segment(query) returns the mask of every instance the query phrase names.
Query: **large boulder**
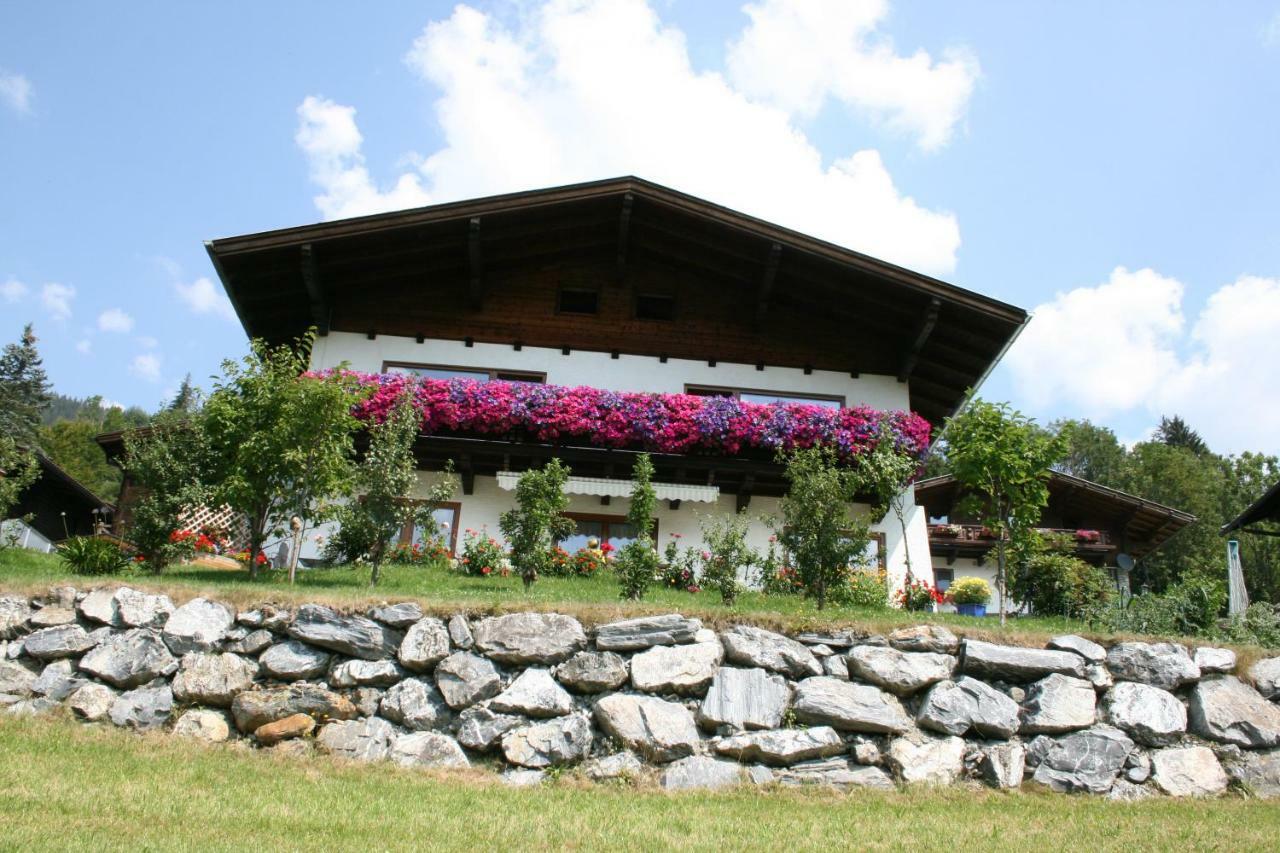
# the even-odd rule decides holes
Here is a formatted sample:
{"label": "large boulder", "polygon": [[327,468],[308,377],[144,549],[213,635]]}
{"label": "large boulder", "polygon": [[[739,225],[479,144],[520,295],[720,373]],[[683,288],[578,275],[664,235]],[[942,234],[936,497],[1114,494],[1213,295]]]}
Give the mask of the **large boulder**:
{"label": "large boulder", "polygon": [[370,717],[357,720],[342,720],[329,723],[321,728],[316,739],[317,746],[328,753],[349,759],[367,761],[380,760],[388,757],[395,734],[393,727],[385,720],[378,717]]}
{"label": "large boulder", "polygon": [[498,662],[508,664],[552,664],[562,662],[586,645],[586,636],[578,620],[562,614],[516,613],[482,619],[473,630],[475,648]]}
{"label": "large boulder", "polygon": [[282,681],[293,681],[314,678],[324,674],[328,669],[331,657],[329,653],[295,640],[289,640],[269,647],[259,658],[263,672],[267,677]]}
{"label": "large boulder", "polygon": [[380,711],[383,716],[411,730],[422,730],[441,729],[447,726],[453,715],[435,685],[425,678],[408,678],[388,689],[381,699]]}
{"label": "large boulder", "polygon": [[311,604],[301,606],[288,629],[290,636],[311,644],[342,653],[348,656],[368,660],[378,660],[395,656],[403,638],[401,633],[382,624],[361,616],[345,616],[328,607]]}
{"label": "large boulder", "polygon": [[73,662],[65,658],[49,663],[30,686],[30,693],[57,701],[62,701],[86,683],[85,679],[76,677],[76,672]]}
{"label": "large boulder", "polygon": [[114,690],[104,685],[94,682],[86,682],[68,697],[66,704],[78,718],[91,722],[96,722],[105,718],[108,714],[117,694]]}
{"label": "large boulder", "polygon": [[893,790],[895,786],[890,776],[879,767],[857,765],[842,757],[831,757],[799,763],[791,767],[773,771],[771,778],[781,784],[791,786],[819,785],[846,790],[861,788]]}
{"label": "large boulder", "polygon": [[23,696],[29,695],[32,691],[32,687],[38,675],[26,666],[16,661],[0,659],[0,694]]}
{"label": "large boulder", "polygon": [[24,638],[24,651],[29,656],[44,661],[77,656],[92,649],[97,643],[84,628],[76,624],[64,624],[35,631]]}
{"label": "large boulder", "polygon": [[474,646],[474,638],[468,619],[462,614],[453,614],[448,623],[448,632],[452,644],[459,649],[468,650]]}
{"label": "large boulder", "polygon": [[1171,643],[1122,642],[1108,650],[1107,665],[1114,678],[1120,681],[1132,681],[1144,683],[1167,690],[1174,690],[1183,685],[1199,680],[1201,673],[1183,645]]}
{"label": "large boulder", "polygon": [[465,768],[470,766],[470,762],[456,740],[446,735],[436,732],[421,731],[397,735],[392,742],[390,753],[391,760],[403,766],[438,768]]}
{"label": "large boulder", "polygon": [[258,629],[253,631],[246,632],[244,636],[234,640],[229,638],[224,644],[223,650],[231,653],[250,655],[257,655],[269,648],[275,641],[274,635],[270,631],[263,629]]}
{"label": "large boulder", "polygon": [[132,629],[120,634],[111,636],[83,656],[78,663],[80,669],[118,688],[131,688],[149,682],[158,677],[171,675],[178,668],[178,662],[157,634],[147,629]]}
{"label": "large boulder", "polygon": [[357,716],[357,708],[346,698],[328,689],[314,685],[301,684],[262,690],[245,691],[237,695],[230,706],[238,730],[247,733],[253,732],[261,726],[300,713],[307,714],[318,721],[335,720],[347,720]]}
{"label": "large boulder", "polygon": [[395,604],[383,604],[370,608],[367,613],[370,618],[383,623],[393,628],[404,629],[423,619],[424,614],[420,605],[415,602],[404,602]]}
{"label": "large boulder", "polygon": [[141,730],[156,728],[166,723],[171,715],[173,704],[173,695],[169,687],[165,686],[138,688],[124,692],[115,698],[109,710],[109,716],[114,725]]}
{"label": "large boulder", "polygon": [[642,617],[613,622],[595,628],[595,643],[598,650],[605,651],[638,651],[660,645],[676,645],[693,642],[696,634],[703,627],[700,620],[686,618],[678,614]]}
{"label": "large boulder", "polygon": [[1242,785],[1254,795],[1265,799],[1280,798],[1280,749],[1265,751],[1242,751],[1226,764],[1226,769],[1232,780]]}
{"label": "large boulder", "polygon": [[35,611],[30,618],[30,625],[34,628],[43,628],[74,623],[77,617],[74,609],[51,606],[45,606]]}
{"label": "large boulder", "polygon": [[539,718],[545,718],[567,715],[573,708],[573,698],[555,681],[548,670],[532,667],[525,670],[501,693],[490,701],[490,707],[497,712],[522,715]]}
{"label": "large boulder", "polygon": [[847,654],[848,674],[876,685],[900,697],[908,696],[932,684],[951,678],[957,662],[953,656],[929,652],[903,652],[891,647],[856,646]]}
{"label": "large boulder", "polygon": [[984,783],[993,788],[1006,789],[1019,788],[1024,777],[1026,751],[1024,746],[1016,741],[986,745],[982,749],[977,768],[980,777]]}
{"label": "large boulder", "polygon": [[1090,663],[1100,663],[1106,660],[1106,649],[1097,643],[1076,635],[1063,635],[1052,638],[1047,645],[1051,649],[1074,652]]}
{"label": "large boulder", "polygon": [[663,788],[669,790],[679,790],[718,789],[736,786],[747,781],[746,770],[740,765],[730,761],[720,760],[705,756],[691,756],[679,760],[665,768],[660,778],[660,783]]}
{"label": "large boulder", "polygon": [[313,732],[316,726],[315,720],[308,714],[298,713],[273,722],[262,725],[254,731],[254,736],[263,746],[269,746],[286,740],[305,737]]}
{"label": "large boulder", "polygon": [[442,620],[434,617],[427,617],[414,622],[405,634],[398,651],[398,659],[408,669],[419,672],[427,671],[449,655],[451,650],[451,643],[448,629]]}
{"label": "large boulder", "polygon": [[999,645],[981,641],[967,639],[962,643],[960,669],[965,674],[981,678],[1018,682],[1034,681],[1055,673],[1078,677],[1083,677],[1085,673],[1085,659],[1073,652]]}
{"label": "large boulder", "polygon": [[760,668],[745,669],[733,667],[722,667],[717,670],[697,716],[698,722],[705,728],[714,729],[720,726],[729,726],[737,730],[774,729],[779,727],[791,699],[792,689],[783,677]]}
{"label": "large boulder", "polygon": [[79,603],[77,607],[81,615],[88,621],[118,628],[124,626],[119,610],[119,604],[116,596],[120,589],[101,588],[90,591]]}
{"label": "large boulder", "polygon": [[501,677],[492,661],[468,652],[458,652],[441,661],[435,668],[434,677],[438,687],[448,705],[455,710],[461,709],[480,701],[497,695],[501,689]]}
{"label": "large boulder", "polygon": [[719,642],[709,642],[674,646],[656,646],[632,657],[630,668],[632,686],[636,689],[652,693],[677,693],[683,695],[701,695],[706,691],[722,661],[724,652]]}
{"label": "large boulder", "polygon": [[1096,722],[1096,693],[1091,683],[1085,680],[1057,674],[1052,674],[1032,684],[1027,691],[1022,713],[1021,732],[1025,734],[1057,734],[1089,727]]}
{"label": "large boulder", "polygon": [[925,652],[955,655],[959,649],[960,639],[952,632],[941,625],[920,625],[895,630],[888,635],[887,641],[890,646],[901,651],[912,652]]}
{"label": "large boulder", "polygon": [[405,670],[394,660],[384,659],[375,661],[367,660],[352,660],[344,661],[332,667],[327,680],[332,687],[341,689],[368,686],[384,687],[395,684],[406,676]]}
{"label": "large boulder", "polygon": [[692,715],[683,705],[653,697],[624,694],[609,694],[595,705],[594,714],[597,724],[608,734],[616,738],[627,747],[656,762],[667,762],[693,754],[697,749],[700,738]]}
{"label": "large boulder", "polygon": [[26,625],[32,614],[32,609],[26,598],[13,595],[0,596],[0,640],[12,639],[22,634]]}
{"label": "large boulder", "polygon": [[892,739],[887,756],[887,763],[901,782],[911,784],[942,786],[954,783],[963,771],[966,746],[964,739],[955,736],[941,737],[929,735],[921,732],[914,732],[906,736]]}
{"label": "large boulder", "polygon": [[1269,699],[1280,699],[1280,657],[1261,659],[1250,667],[1248,674],[1250,679],[1260,694]]}
{"label": "large boulder", "polygon": [[902,733],[912,726],[898,699],[874,686],[850,683],[830,676],[816,676],[800,681],[795,690],[793,709],[797,721],[812,725],[829,725],[839,730],[878,733]]}
{"label": "large boulder", "polygon": [[920,726],[941,733],[960,736],[970,732],[982,737],[1004,739],[1011,737],[1019,727],[1019,706],[1010,697],[981,681],[963,675],[954,682],[942,682],[931,688],[922,701],[916,719]]}
{"label": "large boulder", "polygon": [[515,715],[501,714],[491,710],[485,705],[475,705],[464,710],[458,717],[457,738],[462,745],[469,749],[480,752],[487,751],[500,741],[501,737],[509,731],[527,724],[527,719]]}
{"label": "large boulder", "polygon": [[537,769],[576,762],[587,756],[593,741],[591,721],[583,714],[573,714],[562,717],[510,730],[501,737],[502,752],[508,762],[523,767]]}
{"label": "large boulder", "polygon": [[257,662],[234,654],[192,653],[183,657],[180,668],[172,683],[173,694],[180,702],[225,707],[229,706],[236,695],[252,686],[258,670]]}
{"label": "large boulder", "polygon": [[582,769],[585,775],[594,781],[633,778],[640,775],[643,771],[643,764],[635,754],[628,749],[608,755],[599,757],[586,762]]}
{"label": "large boulder", "polygon": [[163,626],[162,637],[172,652],[179,655],[200,651],[211,651],[215,649],[235,623],[235,610],[223,603],[200,598],[196,598],[175,609]]}
{"label": "large boulder", "polygon": [[1193,655],[1193,661],[1202,674],[1229,674],[1235,670],[1237,659],[1236,653],[1230,649],[1204,646],[1196,649]]}
{"label": "large boulder", "polygon": [[1151,754],[1152,778],[1157,787],[1166,794],[1177,797],[1207,797],[1222,793],[1227,787],[1229,780],[1211,749],[1203,746],[1158,749]]}
{"label": "large boulder", "polygon": [[803,729],[784,729],[743,733],[725,738],[715,743],[715,751],[743,762],[758,762],[778,766],[792,765],[802,761],[836,755],[844,752],[846,748],[843,738],[831,727],[823,726]]}
{"label": "large boulder", "polygon": [[212,743],[223,742],[230,738],[231,730],[225,712],[197,708],[184,712],[174,724],[172,732],[176,735]]}
{"label": "large boulder", "polygon": [[1047,748],[1037,764],[1033,778],[1038,783],[1060,792],[1075,792],[1106,793],[1112,786],[1134,744],[1122,731],[1108,726],[1097,726],[1047,742]]}
{"label": "large boulder", "polygon": [[722,633],[720,638],[724,646],[725,656],[730,662],[747,667],[761,667],[794,678],[803,678],[807,676],[820,676],[823,672],[822,665],[807,646],[780,634],[749,626],[740,625]]}
{"label": "large boulder", "polygon": [[126,587],[121,587],[115,591],[112,597],[114,601],[119,624],[129,627],[162,628],[175,610],[172,600],[166,595],[146,593]]}
{"label": "large boulder", "polygon": [[629,673],[626,660],[616,653],[610,652],[591,652],[585,651],[578,653],[555,669],[555,675],[561,684],[578,693],[594,694],[616,689],[629,680]]}
{"label": "large boulder", "polygon": [[1251,749],[1267,748],[1280,745],[1280,708],[1266,700],[1253,688],[1233,676],[1225,676],[1198,683],[1189,695],[1189,726],[1191,731],[1206,738]]}
{"label": "large boulder", "polygon": [[1104,716],[1108,722],[1130,734],[1137,742],[1149,746],[1160,746],[1171,743],[1180,738],[1187,728],[1187,709],[1179,699],[1167,691],[1148,685],[1135,682],[1120,682],[1109,690],[1104,699]]}

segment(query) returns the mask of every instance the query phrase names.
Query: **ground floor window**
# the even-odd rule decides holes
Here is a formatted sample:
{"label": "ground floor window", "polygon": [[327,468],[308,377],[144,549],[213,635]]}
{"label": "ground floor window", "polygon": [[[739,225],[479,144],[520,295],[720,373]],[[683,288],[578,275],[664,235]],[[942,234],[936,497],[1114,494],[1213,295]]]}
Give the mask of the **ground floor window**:
{"label": "ground floor window", "polygon": [[954,569],[936,569],[934,571],[935,588],[940,592],[945,593],[954,579]]}
{"label": "ground floor window", "polygon": [[399,545],[423,545],[432,539],[438,539],[446,544],[451,556],[455,554],[459,527],[461,504],[457,502],[450,502],[439,505],[432,513],[432,525],[415,524],[411,521],[406,523],[399,537]]}
{"label": "ground floor window", "polygon": [[[636,532],[633,526],[628,523],[625,516],[620,516],[569,512],[564,515],[575,522],[576,526],[575,532],[560,542],[560,547],[571,554],[585,547],[590,539],[595,538],[602,544],[607,543],[615,549],[620,549],[636,538]],[[654,537],[657,542],[657,523],[655,519]]]}

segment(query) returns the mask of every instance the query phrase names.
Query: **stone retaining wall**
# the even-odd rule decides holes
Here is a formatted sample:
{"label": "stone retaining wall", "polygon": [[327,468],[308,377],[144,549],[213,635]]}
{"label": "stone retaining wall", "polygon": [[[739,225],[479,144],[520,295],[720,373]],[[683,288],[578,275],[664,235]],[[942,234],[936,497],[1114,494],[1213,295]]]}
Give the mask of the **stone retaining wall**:
{"label": "stone retaining wall", "polygon": [[36,599],[0,595],[0,702],[11,715],[66,707],[80,719],[219,741],[237,738],[264,749],[304,752],[313,748],[344,757],[430,767],[494,766],[511,784],[538,783],[552,767],[573,767],[594,780],[651,775],[671,789],[771,783],[886,788],[899,784],[981,784],[1008,789],[1030,784],[1120,798],[1217,795],[1234,781],[1264,797],[1280,793],[1280,657],[1259,661],[1242,681],[1231,650],[1128,642],[1105,648],[1078,636],[1057,637],[1044,650],[960,639],[942,626],[907,627],[883,638],[846,630],[790,637],[742,624],[717,633],[679,614],[632,619],[587,629],[569,615],[524,612],[483,618],[425,616],[417,603],[382,605],[356,616],[311,603],[293,611],[267,606],[241,613],[225,603],[198,598],[176,608],[168,598],[121,587],[82,592],[61,586]]}

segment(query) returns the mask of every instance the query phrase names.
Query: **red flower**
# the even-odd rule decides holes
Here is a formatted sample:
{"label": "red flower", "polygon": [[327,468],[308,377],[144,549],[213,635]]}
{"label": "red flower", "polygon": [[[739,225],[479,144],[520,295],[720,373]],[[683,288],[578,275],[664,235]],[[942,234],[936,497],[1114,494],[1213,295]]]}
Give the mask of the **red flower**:
{"label": "red flower", "polygon": [[607,542],[602,543],[599,550],[603,553],[607,554],[614,551],[615,547],[606,541]]}

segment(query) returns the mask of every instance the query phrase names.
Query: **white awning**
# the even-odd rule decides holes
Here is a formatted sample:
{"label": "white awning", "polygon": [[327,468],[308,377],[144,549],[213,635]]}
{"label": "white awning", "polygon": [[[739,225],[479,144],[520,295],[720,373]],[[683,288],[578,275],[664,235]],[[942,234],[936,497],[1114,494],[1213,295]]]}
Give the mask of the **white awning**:
{"label": "white awning", "polygon": [[[569,494],[628,498],[632,490],[632,482],[628,480],[602,478],[570,477],[565,484],[564,491]],[[652,483],[658,499],[713,503],[718,500],[720,491],[718,486],[709,486],[663,483]],[[514,490],[520,475],[518,472],[497,472],[497,479],[499,487],[505,490]]]}

